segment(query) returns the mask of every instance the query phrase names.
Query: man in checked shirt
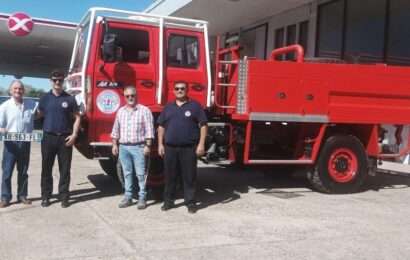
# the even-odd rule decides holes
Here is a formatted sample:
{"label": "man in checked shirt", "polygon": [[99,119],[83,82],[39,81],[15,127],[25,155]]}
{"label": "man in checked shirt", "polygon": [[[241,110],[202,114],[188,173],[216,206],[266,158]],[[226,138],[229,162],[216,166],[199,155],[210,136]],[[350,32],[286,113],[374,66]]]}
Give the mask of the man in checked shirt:
{"label": "man in checked shirt", "polygon": [[119,207],[124,208],[132,205],[133,188],[133,182],[134,178],[133,173],[135,171],[138,180],[139,190],[139,197],[137,207],[139,209],[146,209],[145,174],[145,155],[149,155],[152,142],[154,137],[153,118],[151,111],[147,107],[137,103],[137,95],[135,86],[128,86],[124,88],[124,94],[127,104],[118,110],[111,134],[113,145],[112,152],[115,156],[119,155],[119,159],[123,170],[124,178],[124,189],[125,191],[123,200],[120,202]]}

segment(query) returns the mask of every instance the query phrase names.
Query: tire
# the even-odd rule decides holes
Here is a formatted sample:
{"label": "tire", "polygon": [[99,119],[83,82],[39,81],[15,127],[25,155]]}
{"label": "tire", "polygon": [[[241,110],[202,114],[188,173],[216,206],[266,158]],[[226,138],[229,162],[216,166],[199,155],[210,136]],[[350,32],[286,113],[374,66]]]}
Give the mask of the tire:
{"label": "tire", "polygon": [[112,158],[108,160],[99,160],[99,163],[104,172],[108,175],[116,178],[117,175],[116,170],[117,172],[116,165],[116,160],[113,158]]}
{"label": "tire", "polygon": [[368,175],[368,158],[365,150],[359,139],[353,136],[341,135],[337,135],[327,139],[321,150],[316,165],[308,173],[308,178],[313,187],[317,190],[325,193],[344,194],[357,192],[367,177]]}
{"label": "tire", "polygon": [[115,180],[118,181],[123,187],[124,180],[121,166],[118,160],[114,158],[110,158],[109,160],[99,160],[100,165],[104,172]]}

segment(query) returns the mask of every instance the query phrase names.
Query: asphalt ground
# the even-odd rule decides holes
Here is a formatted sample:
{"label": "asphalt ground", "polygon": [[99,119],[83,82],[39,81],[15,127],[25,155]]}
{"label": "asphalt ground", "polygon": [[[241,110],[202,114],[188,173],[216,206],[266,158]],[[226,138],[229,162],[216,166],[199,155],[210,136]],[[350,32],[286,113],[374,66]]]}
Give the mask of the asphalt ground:
{"label": "asphalt ground", "polygon": [[[29,206],[14,204],[0,211],[0,260],[25,259],[204,259],[410,259],[410,177],[407,173],[397,174],[381,174],[370,179],[361,192],[349,195],[327,195],[312,191],[303,174],[297,171],[292,174],[284,168],[276,168],[270,171],[206,166],[201,165],[198,178],[198,189],[199,211],[192,216],[183,205],[166,212],[160,211],[161,203],[150,199],[146,210],[137,210],[136,206],[124,209],[117,208],[121,198],[121,188],[101,170],[97,161],[89,161],[75,151],[72,165],[71,200],[72,205],[66,209],[61,208],[59,203],[54,203],[48,208],[40,208],[40,170],[41,160],[39,144],[33,144],[29,176],[29,196],[34,202]],[[387,167],[409,172],[409,166],[388,165]],[[53,174],[55,178],[55,193],[57,190],[58,172],[55,167]],[[17,190],[14,177],[13,191]],[[183,203],[180,198],[177,203]]]}

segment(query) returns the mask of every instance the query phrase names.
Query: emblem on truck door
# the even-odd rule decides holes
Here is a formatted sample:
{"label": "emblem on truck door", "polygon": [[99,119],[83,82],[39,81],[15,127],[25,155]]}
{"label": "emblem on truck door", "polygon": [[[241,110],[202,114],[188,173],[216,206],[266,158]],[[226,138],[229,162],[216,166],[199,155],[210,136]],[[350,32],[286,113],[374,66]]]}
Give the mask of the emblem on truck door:
{"label": "emblem on truck door", "polygon": [[100,111],[105,114],[111,114],[116,112],[120,105],[120,98],[118,94],[115,91],[111,90],[103,90],[97,97],[97,106]]}

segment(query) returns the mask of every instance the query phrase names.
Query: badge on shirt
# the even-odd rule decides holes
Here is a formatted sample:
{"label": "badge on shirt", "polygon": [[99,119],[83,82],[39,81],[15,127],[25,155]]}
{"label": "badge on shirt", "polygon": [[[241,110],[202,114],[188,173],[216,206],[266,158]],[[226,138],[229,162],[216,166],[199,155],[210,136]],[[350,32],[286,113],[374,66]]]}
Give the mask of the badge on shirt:
{"label": "badge on shirt", "polygon": [[68,107],[68,103],[67,102],[63,102],[62,105],[63,108],[67,108]]}
{"label": "badge on shirt", "polygon": [[189,117],[191,116],[191,112],[189,110],[185,112],[185,116],[188,117]]}

